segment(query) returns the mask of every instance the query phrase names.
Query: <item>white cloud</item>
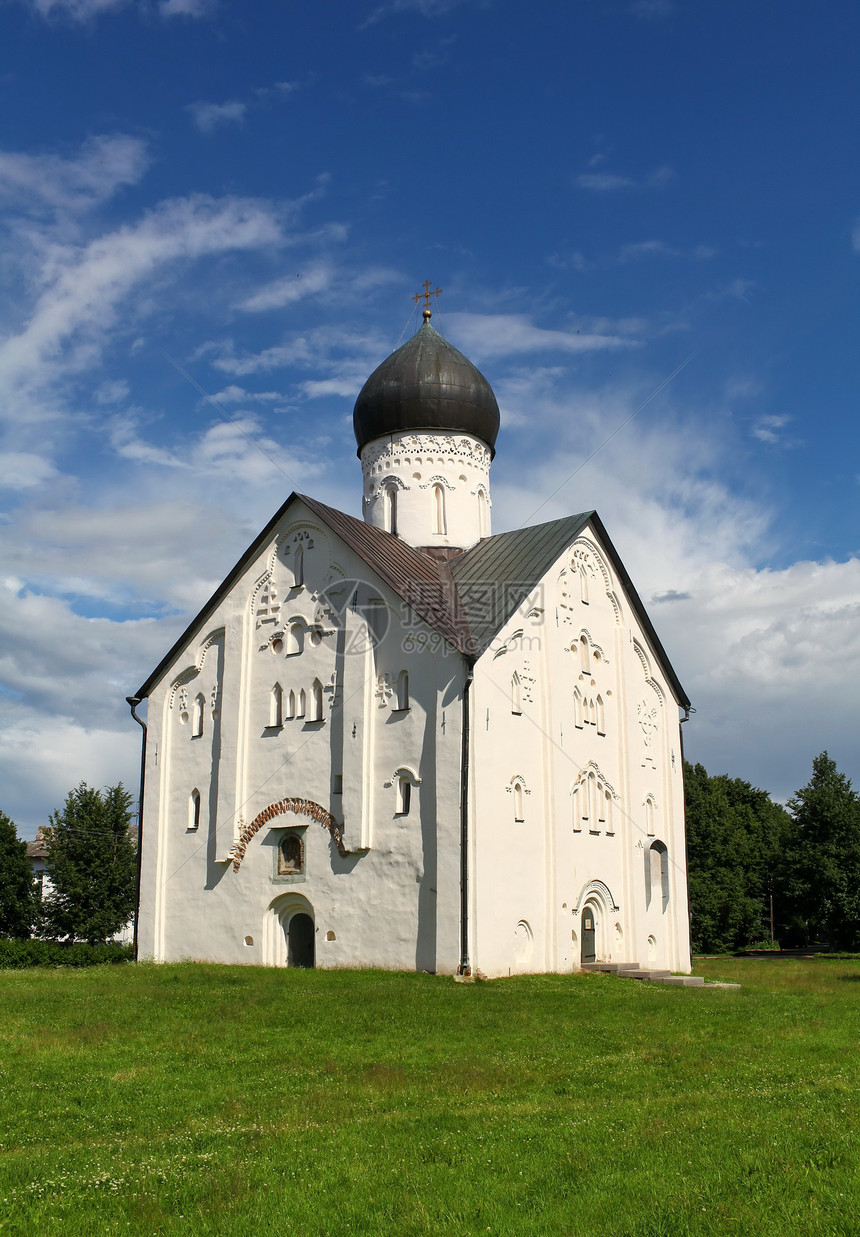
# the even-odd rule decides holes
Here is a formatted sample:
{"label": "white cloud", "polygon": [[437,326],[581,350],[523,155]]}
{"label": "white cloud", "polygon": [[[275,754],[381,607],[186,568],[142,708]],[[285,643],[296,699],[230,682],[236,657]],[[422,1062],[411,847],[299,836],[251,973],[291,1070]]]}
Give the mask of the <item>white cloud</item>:
{"label": "white cloud", "polygon": [[629,244],[622,246],[617,259],[619,263],[624,264],[628,262],[651,257],[678,257],[681,251],[660,240],[653,239],[647,241]]}
{"label": "white cloud", "polygon": [[575,353],[599,350],[632,347],[636,341],[614,334],[604,334],[581,329],[568,331],[541,328],[532,324],[524,314],[473,314],[459,313],[446,315],[446,320],[454,325],[454,333],[461,348],[467,355],[483,358],[547,351]]}
{"label": "white cloud", "polygon": [[400,13],[413,12],[428,18],[435,18],[444,15],[454,8],[472,0],[384,0],[384,2],[375,8],[362,23],[363,28],[386,17],[395,15]]}
{"label": "white cloud", "polygon": [[120,187],[137,183],[148,168],[150,158],[145,141],[127,135],[118,134],[93,137],[85,143],[75,157],[66,158],[53,154],[27,154],[0,150],[0,197],[15,206],[25,206],[30,212],[37,203],[65,211],[79,211],[88,209],[110,198]]}
{"label": "white cloud", "polygon": [[54,463],[42,456],[27,452],[0,451],[0,490],[22,490],[44,484],[58,475]]}
{"label": "white cloud", "polygon": [[190,17],[202,17],[207,15],[215,9],[215,0],[160,0],[159,11],[165,17],[181,16]]}
{"label": "white cloud", "polygon": [[104,11],[125,6],[128,0],[29,0],[36,11],[44,16],[50,16],[56,12],[80,21],[86,21]]}
{"label": "white cloud", "polygon": [[[271,246],[280,239],[280,228],[271,210],[253,201],[227,198],[215,200],[204,195],[164,202],[144,216],[138,223],[120,228],[81,247],[65,246],[52,256],[52,277],[35,305],[25,328],[0,344],[0,384],[44,374],[43,367],[56,360],[59,348],[74,341],[82,350],[77,356],[65,355],[64,364],[71,369],[92,365],[98,356],[102,334],[115,320],[118,306],[141,281],[178,263],[229,250]],[[10,407],[10,414],[17,418],[17,411]]]}
{"label": "white cloud", "polygon": [[584,172],[575,177],[575,183],[578,187],[599,192],[610,192],[625,189],[650,189],[663,187],[674,179],[674,172],[669,166],[663,165],[642,177],[637,178],[629,175],[607,172]]}
{"label": "white cloud", "polygon": [[188,105],[187,110],[191,113],[194,124],[202,132],[207,133],[211,132],[220,125],[229,124],[240,124],[244,121],[248,108],[246,103],[236,100],[231,100],[223,103],[218,103],[199,101]]}
{"label": "white cloud", "polygon": [[284,277],[269,284],[240,303],[238,308],[251,312],[258,312],[282,307],[326,290],[330,287],[334,274],[333,268],[327,263],[318,263],[301,272]]}
{"label": "white cloud", "polygon": [[[144,13],[151,10],[148,2],[141,3],[141,0],[24,0],[31,8],[44,17],[63,16],[82,22],[88,21],[109,10],[132,6]],[[184,16],[193,18],[206,16],[216,8],[216,0],[159,0],[158,11],[164,17]]]}
{"label": "white cloud", "polygon": [[276,402],[281,400],[285,397],[279,392],[266,391],[262,392],[251,392],[234,384],[232,384],[210,396],[216,404],[225,405],[252,402]]}
{"label": "white cloud", "polygon": [[760,441],[769,444],[784,443],[784,435],[780,432],[791,422],[792,417],[788,415],[762,415],[757,419],[752,428],[752,435]]}

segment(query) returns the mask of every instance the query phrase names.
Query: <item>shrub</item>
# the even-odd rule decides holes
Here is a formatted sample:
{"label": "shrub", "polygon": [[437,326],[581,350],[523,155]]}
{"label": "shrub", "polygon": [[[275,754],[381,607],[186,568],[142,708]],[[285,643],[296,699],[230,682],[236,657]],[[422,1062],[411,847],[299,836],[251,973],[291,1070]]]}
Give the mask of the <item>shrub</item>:
{"label": "shrub", "polygon": [[109,943],[105,944],[71,943],[31,939],[23,940],[0,938],[0,969],[21,969],[31,967],[84,967],[112,963],[124,963],[132,960],[133,952],[131,944]]}

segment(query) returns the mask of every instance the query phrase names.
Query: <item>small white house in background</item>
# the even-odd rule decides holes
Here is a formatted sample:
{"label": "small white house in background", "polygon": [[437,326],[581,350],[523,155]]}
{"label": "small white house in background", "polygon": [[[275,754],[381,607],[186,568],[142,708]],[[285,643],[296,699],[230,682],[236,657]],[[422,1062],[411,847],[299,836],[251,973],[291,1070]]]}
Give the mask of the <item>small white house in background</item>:
{"label": "small white house in background", "polygon": [[432,327],[428,309],[421,329],[371,375],[355,403],[354,424],[363,474],[363,521],[307,497],[291,495],[130,702],[148,699],[139,956],[322,967],[382,967],[500,975],[578,969],[583,961],[639,962],[686,972],[690,969],[680,716],[690,705],[602,522],[593,511],[493,536],[489,473],[500,419],[490,384]]}
{"label": "small white house in background", "polygon": [[[49,896],[53,889],[48,866],[48,840],[51,826],[39,826],[35,840],[26,842],[27,852],[36,888],[38,902]],[[111,939],[116,943],[131,944],[134,936],[134,925],[133,920],[126,925]],[[129,826],[129,832],[135,845],[137,844],[138,826]]]}

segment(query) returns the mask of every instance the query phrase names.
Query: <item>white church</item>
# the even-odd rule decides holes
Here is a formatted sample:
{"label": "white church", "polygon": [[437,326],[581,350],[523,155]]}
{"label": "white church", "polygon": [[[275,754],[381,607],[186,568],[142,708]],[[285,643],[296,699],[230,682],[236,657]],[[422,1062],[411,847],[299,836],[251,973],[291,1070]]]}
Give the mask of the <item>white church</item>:
{"label": "white church", "polygon": [[362,521],[296,493],[279,509],[130,703],[147,701],[138,956],[278,966],[379,967],[493,977],[530,972],[569,972],[595,960],[690,971],[680,720],[690,705],[627,573],[594,510],[493,536],[490,471],[499,424],[499,408],[487,379],[436,331],[425,308],[423,326],[369,377],[355,403],[354,426],[363,476]]}

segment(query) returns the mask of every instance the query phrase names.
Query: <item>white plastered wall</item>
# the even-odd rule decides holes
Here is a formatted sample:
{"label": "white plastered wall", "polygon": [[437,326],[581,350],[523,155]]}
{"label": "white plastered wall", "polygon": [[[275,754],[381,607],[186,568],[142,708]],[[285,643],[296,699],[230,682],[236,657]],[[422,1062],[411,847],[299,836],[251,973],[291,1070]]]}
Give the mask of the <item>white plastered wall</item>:
{"label": "white plastered wall", "polygon": [[[400,601],[347,546],[298,501],[267,544],[197,631],[152,692],[148,705],[147,784],[144,812],[140,953],[157,959],[204,958],[218,961],[275,964],[283,961],[283,908],[308,906],[315,925],[316,961],[319,966],[381,966],[454,972],[459,959],[459,790],[464,661]],[[277,876],[277,844],[287,828],[303,838],[305,865],[301,876]],[[179,705],[201,693],[208,703],[201,737],[192,738]],[[410,778],[410,814],[397,816],[397,781]],[[397,710],[396,683],[403,669],[409,675],[409,709]],[[297,798],[316,806],[315,815],[270,809]],[[289,717],[289,693],[305,692],[305,718]],[[313,682],[322,687],[323,720],[310,719]],[[203,797],[199,825],[194,829],[189,804],[194,788]],[[274,726],[272,690],[279,683],[285,715]],[[292,654],[293,628],[303,650]],[[300,583],[296,583],[297,550],[301,548]]]}
{"label": "white plastered wall", "polygon": [[[486,445],[471,435],[460,433],[424,433],[406,432],[372,440],[361,451],[363,478],[363,517],[367,523],[398,535],[410,545],[468,548],[491,532],[489,473],[492,454]],[[392,508],[396,527],[392,528]]]}
{"label": "white plastered wall", "polygon": [[[636,962],[688,973],[690,966],[683,804],[683,776],[678,705],[594,530],[587,528],[559,559],[476,664],[473,691],[473,749],[470,928],[473,964],[489,976],[527,971],[574,970],[580,966],[583,909],[589,905],[596,920],[596,953],[598,960]],[[668,898],[655,888],[647,901],[646,867],[652,845],[665,846],[668,862]],[[645,805],[649,796],[655,808],[649,817]],[[583,817],[580,795],[589,804]]]}

